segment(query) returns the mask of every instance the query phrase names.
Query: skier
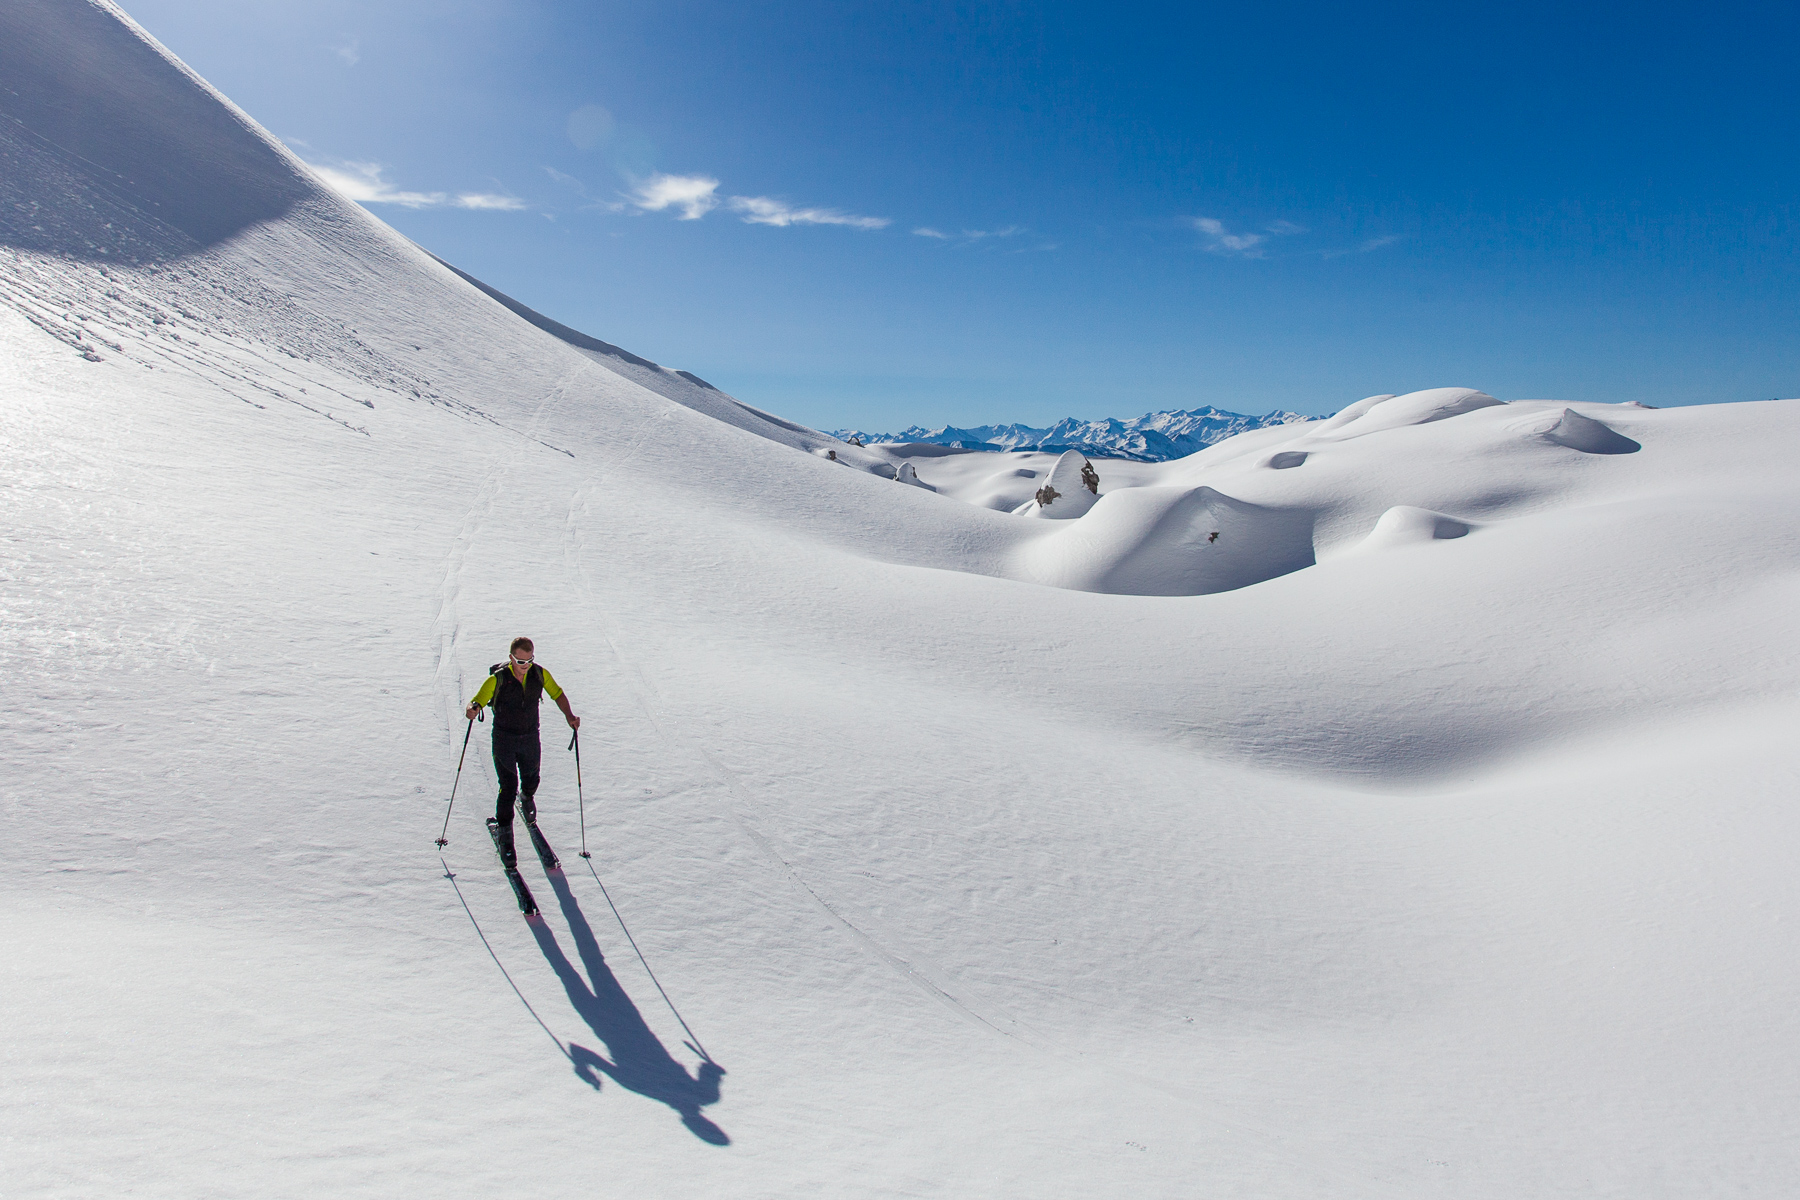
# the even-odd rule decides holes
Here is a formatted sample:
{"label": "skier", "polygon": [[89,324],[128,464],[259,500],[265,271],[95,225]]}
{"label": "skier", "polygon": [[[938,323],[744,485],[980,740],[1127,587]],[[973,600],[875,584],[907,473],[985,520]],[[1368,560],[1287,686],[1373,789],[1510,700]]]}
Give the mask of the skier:
{"label": "skier", "polygon": [[481,707],[491,705],[494,711],[492,750],[499,786],[495,818],[496,836],[504,866],[510,870],[517,866],[512,829],[516,798],[528,825],[536,821],[535,795],[540,777],[539,705],[545,692],[559,706],[572,730],[579,729],[580,719],[573,712],[567,696],[548,671],[534,661],[534,646],[530,638],[520,637],[512,641],[507,662],[496,664],[469,704],[465,715],[472,722]]}

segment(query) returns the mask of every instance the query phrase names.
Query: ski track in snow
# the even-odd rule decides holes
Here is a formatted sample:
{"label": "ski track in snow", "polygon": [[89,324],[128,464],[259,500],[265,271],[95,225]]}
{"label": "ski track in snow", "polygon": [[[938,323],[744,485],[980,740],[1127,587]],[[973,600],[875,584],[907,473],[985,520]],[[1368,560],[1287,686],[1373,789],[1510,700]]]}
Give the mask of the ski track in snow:
{"label": "ski track in snow", "polygon": [[[1009,1017],[989,1017],[954,992],[947,973],[921,956],[896,954],[817,890],[757,827],[750,814],[758,807],[738,776],[717,759],[699,740],[684,735],[652,699],[653,687],[639,666],[624,655],[611,631],[616,620],[596,601],[583,560],[582,525],[574,519],[578,505],[584,509],[603,476],[571,498],[565,530],[564,562],[581,599],[581,605],[610,652],[636,704],[662,744],[678,754],[702,760],[735,801],[734,819],[748,841],[820,910],[845,931],[856,946],[963,1019],[1003,1037],[1018,1038],[1041,1048],[1042,1042],[1024,1036],[1018,1022]],[[642,436],[627,449],[620,464],[628,463],[643,443]],[[873,924],[872,918],[862,917],[863,924]]]}

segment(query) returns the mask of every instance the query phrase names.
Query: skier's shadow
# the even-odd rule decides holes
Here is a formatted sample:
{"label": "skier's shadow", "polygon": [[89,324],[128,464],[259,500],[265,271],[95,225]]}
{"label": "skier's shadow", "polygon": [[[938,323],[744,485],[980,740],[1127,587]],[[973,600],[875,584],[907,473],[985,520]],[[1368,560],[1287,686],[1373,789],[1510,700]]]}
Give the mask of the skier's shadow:
{"label": "skier's shadow", "polygon": [[545,921],[540,919],[528,922],[547,961],[559,977],[574,1008],[606,1046],[610,1059],[571,1041],[567,1051],[577,1075],[596,1090],[601,1086],[596,1070],[628,1089],[668,1105],[678,1113],[684,1125],[700,1139],[715,1145],[729,1145],[728,1135],[701,1113],[701,1108],[718,1102],[723,1069],[708,1059],[692,1075],[668,1053],[605,963],[593,933],[561,871],[548,874],[582,961],[586,978],[567,959]]}

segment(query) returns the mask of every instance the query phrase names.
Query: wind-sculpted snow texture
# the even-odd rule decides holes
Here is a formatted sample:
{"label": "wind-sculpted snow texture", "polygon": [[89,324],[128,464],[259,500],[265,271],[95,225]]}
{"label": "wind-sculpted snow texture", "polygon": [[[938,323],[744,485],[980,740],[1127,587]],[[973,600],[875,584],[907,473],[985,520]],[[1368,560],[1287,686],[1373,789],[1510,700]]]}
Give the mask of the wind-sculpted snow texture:
{"label": "wind-sculpted snow texture", "polygon": [[[1,253],[0,656],[11,688],[0,746],[4,1191],[23,1196],[947,1196],[1533,1197],[1783,1195],[1800,1172],[1795,722],[1800,594],[1799,402],[1670,410],[1497,399],[1463,387],[1371,399],[1332,419],[1253,430],[1167,464],[1094,460],[1099,492],[1084,516],[1040,521],[998,509],[1041,488],[1056,455],[854,452],[677,373],[551,332],[316,185],[298,162],[105,7],[71,1],[0,8],[7,242]],[[525,866],[544,916],[522,920],[481,826],[494,783],[478,725],[440,858],[436,837],[477,683],[523,632],[582,713],[588,874],[569,754],[547,707],[541,825],[570,868],[562,880]],[[210,196],[96,156],[96,145],[191,166]],[[103,64],[111,81],[32,75],[47,62]]]}
{"label": "wind-sculpted snow texture", "polygon": [[1241,432],[1306,420],[1302,415],[1281,410],[1260,416],[1232,413],[1208,406],[1193,410],[1150,413],[1128,420],[1109,418],[1087,421],[1070,417],[1042,429],[1015,423],[964,428],[949,426],[932,429],[914,426],[895,434],[871,434],[856,430],[838,430],[834,435],[847,440],[853,437],[865,444],[932,444],[973,450],[1062,452],[1072,449],[1094,456],[1153,462],[1186,456]]}

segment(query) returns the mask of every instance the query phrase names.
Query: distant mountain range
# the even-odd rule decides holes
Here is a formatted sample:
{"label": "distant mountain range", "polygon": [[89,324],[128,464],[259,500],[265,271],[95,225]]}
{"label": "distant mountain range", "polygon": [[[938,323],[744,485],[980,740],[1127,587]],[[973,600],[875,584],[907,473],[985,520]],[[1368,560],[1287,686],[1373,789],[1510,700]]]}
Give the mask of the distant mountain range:
{"label": "distant mountain range", "polygon": [[972,450],[1061,452],[1073,448],[1092,456],[1158,462],[1183,457],[1240,432],[1311,419],[1293,412],[1277,411],[1259,416],[1234,413],[1208,406],[1196,409],[1151,413],[1128,420],[1109,418],[1087,421],[1069,417],[1045,429],[1016,424],[926,429],[917,425],[895,433],[869,433],[857,430],[832,431],[833,435],[847,441],[853,437],[865,443],[929,443]]}

